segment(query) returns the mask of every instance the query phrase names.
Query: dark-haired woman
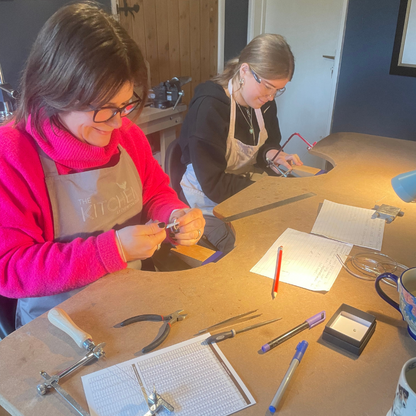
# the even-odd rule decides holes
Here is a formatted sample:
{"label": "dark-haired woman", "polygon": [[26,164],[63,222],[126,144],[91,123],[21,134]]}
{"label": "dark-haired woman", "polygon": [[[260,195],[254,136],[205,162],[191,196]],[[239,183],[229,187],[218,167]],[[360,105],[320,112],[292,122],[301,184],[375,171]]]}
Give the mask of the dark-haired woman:
{"label": "dark-haired woman", "polygon": [[[213,207],[253,183],[251,175],[255,172],[263,172],[267,166],[266,159],[272,160],[280,148],[281,135],[278,122],[275,98],[283,93],[294,72],[294,58],[289,46],[281,35],[265,34],[256,37],[244,48],[239,57],[228,62],[224,71],[213,79],[197,86],[181,131],[180,142],[183,155],[182,161],[187,167],[181,183],[183,192],[190,206],[200,208],[206,220],[205,235],[220,251],[228,252],[233,248],[235,239],[230,227],[213,215]],[[273,162],[277,165],[282,165],[289,169],[291,163],[298,165],[302,164],[298,156],[281,152]]]}
{"label": "dark-haired woman", "polygon": [[168,185],[169,180],[152,156],[149,144],[142,131],[124,116],[140,112],[144,104],[141,98],[147,96],[147,72],[143,57],[137,46],[115,20],[93,3],[67,5],[56,12],[44,25],[32,49],[22,78],[18,108],[13,122],[0,128],[0,295],[19,299],[16,318],[17,326],[23,325],[103,276],[129,266],[140,268],[141,261],[151,256],[166,237],[165,224],[176,219],[180,230],[175,236],[176,244],[194,245],[203,234],[204,222],[200,209],[190,209],[180,201]]}

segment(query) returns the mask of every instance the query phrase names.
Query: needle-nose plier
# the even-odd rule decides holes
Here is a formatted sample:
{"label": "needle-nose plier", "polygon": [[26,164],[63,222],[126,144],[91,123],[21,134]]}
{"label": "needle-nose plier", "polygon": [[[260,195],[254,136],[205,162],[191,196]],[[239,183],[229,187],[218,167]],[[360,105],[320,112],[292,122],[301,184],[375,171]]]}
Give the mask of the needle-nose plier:
{"label": "needle-nose plier", "polygon": [[171,325],[176,322],[184,320],[188,314],[180,314],[185,310],[178,310],[166,316],[154,314],[144,314],[129,318],[120,323],[116,327],[129,325],[136,322],[147,321],[165,321],[166,323],[165,327],[161,335],[157,338],[151,343],[147,346],[142,349],[142,353],[147,353],[151,351],[160,345],[167,337],[170,331]]}

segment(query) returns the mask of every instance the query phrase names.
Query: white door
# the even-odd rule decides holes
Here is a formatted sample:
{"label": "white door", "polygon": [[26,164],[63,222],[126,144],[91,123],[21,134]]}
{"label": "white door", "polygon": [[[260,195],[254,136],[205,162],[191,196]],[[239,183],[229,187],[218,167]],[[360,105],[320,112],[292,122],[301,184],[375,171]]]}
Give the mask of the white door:
{"label": "white door", "polygon": [[[261,5],[262,18],[257,20],[263,22],[260,32],[281,34],[285,37],[295,57],[295,72],[292,81],[287,85],[285,94],[277,98],[278,112],[283,144],[292,133],[297,132],[311,143],[326,137],[330,132],[333,108],[344,32],[346,11],[348,0],[257,0]],[[295,135],[284,150],[289,153],[297,153],[306,165],[324,169],[324,161],[308,153],[307,148],[303,141]]]}

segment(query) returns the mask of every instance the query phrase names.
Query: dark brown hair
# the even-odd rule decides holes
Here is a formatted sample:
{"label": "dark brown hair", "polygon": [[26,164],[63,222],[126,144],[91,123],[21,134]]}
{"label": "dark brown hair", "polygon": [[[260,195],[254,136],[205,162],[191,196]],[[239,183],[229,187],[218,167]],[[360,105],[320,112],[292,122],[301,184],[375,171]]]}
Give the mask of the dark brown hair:
{"label": "dark brown hair", "polygon": [[58,115],[62,111],[78,111],[89,110],[91,105],[98,108],[112,99],[126,82],[131,82],[135,87],[140,88],[143,101],[139,108],[139,113],[144,105],[148,90],[148,79],[146,66],[142,53],[137,45],[115,19],[94,2],[74,3],[63,7],[50,17],[41,30],[32,48],[22,76],[18,106],[14,119],[16,126],[24,127],[30,114],[32,126],[44,137],[41,125],[45,119],[50,119],[52,125],[62,128]]}
{"label": "dark brown hair", "polygon": [[228,61],[224,70],[225,71],[211,79],[226,88],[229,80],[239,76],[239,71],[241,64],[247,63],[254,72],[261,78],[272,80],[277,79],[287,79],[291,80],[293,76],[295,66],[294,57],[289,46],[283,36],[275,34],[263,34],[256,37],[246,46],[238,57]]}

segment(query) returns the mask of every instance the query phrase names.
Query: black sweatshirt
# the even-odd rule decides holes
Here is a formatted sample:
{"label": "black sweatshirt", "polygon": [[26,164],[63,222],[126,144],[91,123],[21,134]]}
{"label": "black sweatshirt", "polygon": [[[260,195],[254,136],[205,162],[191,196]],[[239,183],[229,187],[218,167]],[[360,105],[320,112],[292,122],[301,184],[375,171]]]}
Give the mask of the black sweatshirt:
{"label": "black sweatshirt", "polygon": [[[179,140],[182,151],[181,162],[186,165],[192,163],[197,178],[205,195],[216,203],[220,203],[253,183],[248,177],[226,173],[227,162],[225,157],[226,151],[226,143],[229,130],[231,101],[221,86],[211,81],[208,81],[197,86],[182,127]],[[280,148],[281,136],[277,116],[277,108],[275,100],[266,103],[261,108],[268,137],[265,143],[259,150],[257,157],[257,167],[266,168],[265,155],[268,150]],[[255,145],[247,120],[243,116],[244,107],[239,108],[236,103],[236,115],[235,138],[248,145]],[[259,128],[254,110],[252,117],[256,143],[258,138]]]}

